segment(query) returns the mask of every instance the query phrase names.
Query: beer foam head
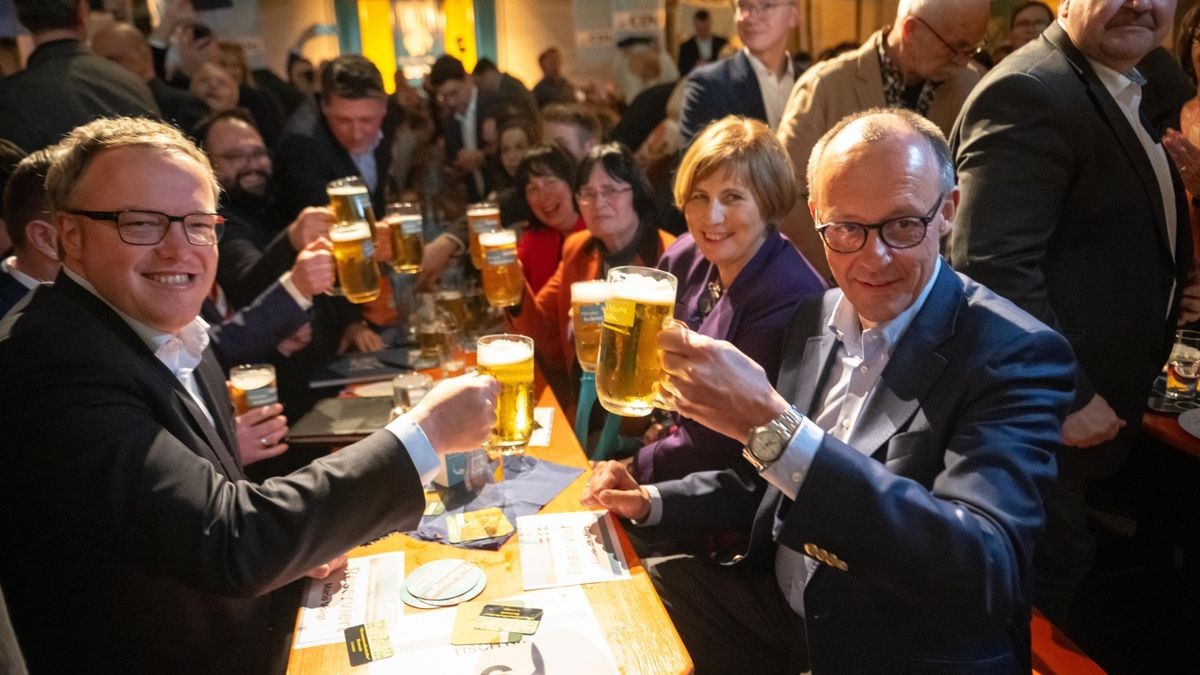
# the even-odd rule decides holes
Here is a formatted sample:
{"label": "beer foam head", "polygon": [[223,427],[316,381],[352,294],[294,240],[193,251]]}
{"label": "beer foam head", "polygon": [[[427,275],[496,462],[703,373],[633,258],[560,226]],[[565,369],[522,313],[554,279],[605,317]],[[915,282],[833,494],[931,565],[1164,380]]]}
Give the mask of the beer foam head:
{"label": "beer foam head", "polygon": [[516,245],[516,234],[513,230],[505,229],[501,229],[492,232],[480,233],[479,238],[480,245],[486,247],[493,247],[509,245]]}
{"label": "beer foam head", "polygon": [[615,280],[609,282],[611,293],[610,297],[628,300],[644,304],[661,305],[671,305],[675,304],[676,292],[675,286],[669,279],[659,279],[649,276],[632,273],[628,273]]}
{"label": "beer foam head", "polygon": [[458,290],[439,290],[436,295],[436,299],[444,301],[447,301],[459,299],[463,297],[462,291]]}
{"label": "beer foam head", "polygon": [[497,204],[491,203],[477,203],[469,206],[467,210],[468,216],[481,216],[493,214],[498,216],[499,212],[499,208]]}
{"label": "beer foam head", "polygon": [[478,343],[476,362],[481,366],[500,366],[518,363],[533,359],[533,346],[525,341],[521,340],[514,336],[510,339],[497,339]]}
{"label": "beer foam head", "polygon": [[336,226],[330,230],[330,240],[333,242],[355,241],[371,237],[370,227],[366,221],[355,221],[342,225]]}
{"label": "beer foam head", "polygon": [[591,304],[604,302],[609,298],[610,294],[609,282],[602,280],[587,281],[575,282],[571,284],[571,292],[572,302]]}
{"label": "beer foam head", "polygon": [[348,185],[344,186],[329,187],[327,190],[327,195],[331,197],[342,196],[350,196],[369,193],[365,186],[361,186]]}

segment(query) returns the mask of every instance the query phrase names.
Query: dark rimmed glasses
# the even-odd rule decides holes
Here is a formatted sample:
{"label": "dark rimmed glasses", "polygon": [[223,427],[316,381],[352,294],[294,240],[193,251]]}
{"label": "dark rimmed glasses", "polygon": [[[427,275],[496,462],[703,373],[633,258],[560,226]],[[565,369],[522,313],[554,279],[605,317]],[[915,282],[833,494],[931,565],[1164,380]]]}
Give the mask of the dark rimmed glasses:
{"label": "dark rimmed glasses", "polygon": [[224,218],[216,213],[200,212],[181,215],[171,215],[156,211],[146,210],[99,211],[79,210],[71,210],[66,213],[85,217],[94,220],[114,223],[121,241],[133,245],[155,245],[163,241],[171,223],[179,222],[189,243],[196,246],[214,246],[219,240],[223,230]]}
{"label": "dark rimmed glasses", "polygon": [[877,230],[883,243],[893,249],[905,249],[915,247],[925,239],[928,226],[936,217],[944,202],[947,192],[941,192],[934,206],[925,216],[908,216],[890,219],[877,223],[867,224],[845,221],[835,221],[822,224],[816,227],[826,245],[833,251],[840,253],[854,253],[865,247],[869,230]]}
{"label": "dark rimmed glasses", "polygon": [[920,17],[915,15],[911,17],[925,26],[952,54],[965,61],[970,59],[983,51],[983,43],[968,48],[956,47],[943,38],[930,24]]}

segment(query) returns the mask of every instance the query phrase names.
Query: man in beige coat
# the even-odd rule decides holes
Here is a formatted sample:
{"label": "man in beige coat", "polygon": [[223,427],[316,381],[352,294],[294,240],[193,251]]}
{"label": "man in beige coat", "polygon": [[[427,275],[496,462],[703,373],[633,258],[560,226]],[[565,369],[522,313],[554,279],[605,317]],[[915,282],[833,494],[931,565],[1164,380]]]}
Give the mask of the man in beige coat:
{"label": "man in beige coat", "polygon": [[[988,0],[900,0],[895,23],[871,35],[862,47],[811,68],[795,83],[777,133],[792,159],[797,177],[805,177],[809,156],[818,139],[846,115],[876,107],[904,107],[918,112],[938,125],[947,136],[966,97],[980,76],[967,65],[985,34],[989,11]],[[801,183],[802,197],[780,228],[824,277],[830,276],[820,237],[806,208],[809,187]]]}

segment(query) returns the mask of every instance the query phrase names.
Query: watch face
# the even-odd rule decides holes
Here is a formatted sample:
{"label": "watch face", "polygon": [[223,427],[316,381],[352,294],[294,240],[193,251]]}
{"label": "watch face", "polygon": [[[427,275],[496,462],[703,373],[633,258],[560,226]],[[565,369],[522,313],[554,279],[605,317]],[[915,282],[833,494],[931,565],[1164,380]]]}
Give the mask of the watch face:
{"label": "watch face", "polygon": [[781,454],[782,448],[782,442],[778,433],[773,429],[768,427],[758,431],[751,445],[751,449],[753,453],[760,461],[769,462],[774,461]]}

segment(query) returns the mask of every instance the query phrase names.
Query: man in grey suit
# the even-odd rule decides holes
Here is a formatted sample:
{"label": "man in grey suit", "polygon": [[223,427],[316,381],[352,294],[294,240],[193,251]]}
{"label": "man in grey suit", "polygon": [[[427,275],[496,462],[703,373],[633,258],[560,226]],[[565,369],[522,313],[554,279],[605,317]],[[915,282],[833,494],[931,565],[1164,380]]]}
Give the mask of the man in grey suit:
{"label": "man in grey suit", "polygon": [[16,0],[14,4],[20,20],[32,34],[35,47],[24,70],[0,81],[0,138],[7,138],[29,152],[51,145],[75,127],[101,116],[127,115],[159,117],[159,109],[146,84],[121,67],[94,54],[84,45],[88,4],[87,0]]}
{"label": "man in grey suit", "polygon": [[981,281],[1067,337],[1080,363],[1072,412],[1064,424],[1058,481],[1047,502],[1047,528],[1037,547],[1037,606],[1056,623],[1065,624],[1072,597],[1090,566],[1094,547],[1087,523],[1085,492],[1090,480],[1115,475],[1128,457],[1154,378],[1166,359],[1192,251],[1185,195],[1177,173],[1141,109],[1143,79],[1134,66],[1161,43],[1171,26],[1175,0],[1132,3],[1119,0],[1069,0],[1060,6],[1060,19],[1035,40],[1003,61],[982,80],[967,101],[952,137],[963,196],[959,225],[951,239],[950,259],[955,268]]}
{"label": "man in grey suit", "polygon": [[73,131],[45,180],[59,229],[64,268],[54,285],[40,287],[0,321],[0,405],[14,422],[0,426],[5,469],[0,476],[0,577],[18,639],[33,672],[263,673],[286,646],[286,633],[271,631],[271,592],[313,570],[327,575],[330,562],[362,542],[416,525],[425,504],[421,483],[437,474],[439,454],[476,448],[492,426],[497,385],[492,378],[466,375],[435,388],[420,405],[370,437],[294,472],[256,485],[246,480],[235,446],[230,402],[198,312],[215,279],[219,218],[215,213],[218,188],[205,155],[170,125],[140,119],[103,119]]}
{"label": "man in grey suit", "polygon": [[948,147],[938,127],[909,110],[873,110],[844,120],[819,141],[809,165],[810,209],[819,227],[838,288],[801,303],[794,317],[775,391],[760,366],[725,342],[670,328],[660,334],[668,397],[680,413],[745,444],[746,469],[696,473],[682,480],[639,487],[620,462],[597,467],[583,500],[644,524],[646,538],[722,528],[749,532],[750,545],[734,550],[727,566],[684,556],[657,563],[651,573],[699,672],[973,672],[1030,671],[1030,562],[1034,537],[1043,522],[1041,493],[1052,481],[1063,416],[1071,399],[1073,363],[1067,341],[1023,311],[948,267],[938,255],[939,239],[951,230],[959,198]]}

